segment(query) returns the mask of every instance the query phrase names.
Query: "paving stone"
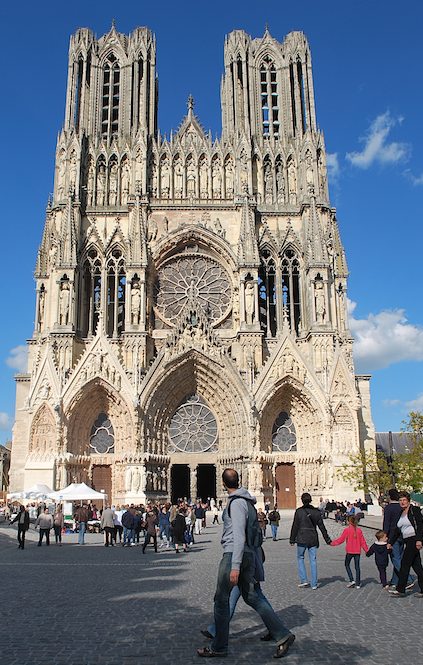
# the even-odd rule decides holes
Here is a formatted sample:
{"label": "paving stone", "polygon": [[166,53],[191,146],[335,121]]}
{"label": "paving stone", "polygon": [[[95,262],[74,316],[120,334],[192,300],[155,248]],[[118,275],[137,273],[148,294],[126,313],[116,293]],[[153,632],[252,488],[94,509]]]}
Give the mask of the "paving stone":
{"label": "paving stone", "polygon": [[[24,551],[17,550],[16,531],[13,527],[0,527],[1,602],[3,619],[0,623],[0,665],[183,665],[202,662],[196,655],[196,648],[207,643],[199,631],[210,623],[220,549],[221,526],[207,527],[188,554],[161,551],[157,554],[150,548],[142,555],[141,548],[103,547],[102,535],[88,535],[86,546],[77,546],[75,535],[66,535],[62,546],[36,547],[37,535],[31,528]],[[322,541],[318,555],[320,586],[317,590],[297,588],[296,551],[288,542],[290,521],[284,519],[277,543],[266,539],[266,581],[262,588],[277,612],[297,638],[284,662],[294,665],[322,665],[329,663],[352,665],[393,665],[399,662],[415,662],[417,645],[421,643],[421,623],[423,600],[411,594],[405,599],[394,599],[379,585],[374,561],[362,557],[362,589],[347,589],[344,565],[344,546],[330,548]],[[261,665],[273,660],[274,645],[258,640],[264,629],[257,614],[240,601],[231,625],[230,658],[224,663]],[[332,537],[338,536],[343,528],[327,519],[327,527]],[[373,541],[374,531],[364,530],[369,543]]]}

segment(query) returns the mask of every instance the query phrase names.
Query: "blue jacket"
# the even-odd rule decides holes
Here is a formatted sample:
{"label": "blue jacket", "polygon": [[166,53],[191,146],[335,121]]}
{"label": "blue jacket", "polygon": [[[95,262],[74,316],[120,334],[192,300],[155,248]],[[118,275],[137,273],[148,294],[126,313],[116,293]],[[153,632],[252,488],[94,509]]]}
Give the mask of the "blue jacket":
{"label": "blue jacket", "polygon": [[399,502],[392,502],[387,505],[384,509],[383,520],[383,531],[388,535],[389,543],[394,536],[394,535],[397,524],[402,512],[402,509]]}
{"label": "blue jacket", "polygon": [[130,511],[126,511],[122,516],[122,517],[121,521],[123,526],[129,529],[133,529],[134,527],[134,517]]}

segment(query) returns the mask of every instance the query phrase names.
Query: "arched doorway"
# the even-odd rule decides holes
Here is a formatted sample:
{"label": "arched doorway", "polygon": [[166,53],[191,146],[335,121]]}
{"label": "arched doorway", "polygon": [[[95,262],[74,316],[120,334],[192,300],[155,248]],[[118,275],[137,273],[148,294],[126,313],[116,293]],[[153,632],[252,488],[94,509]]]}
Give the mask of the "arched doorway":
{"label": "arched doorway", "polygon": [[295,476],[295,467],[293,463],[281,463],[277,465],[275,474],[276,490],[276,501],[279,509],[296,509]]}
{"label": "arched doorway", "polygon": [[197,497],[205,501],[209,498],[216,497],[216,466],[213,464],[200,464],[197,468]]}
{"label": "arched doorway", "polygon": [[189,498],[190,496],[190,469],[188,464],[174,464],[171,468],[171,500],[172,504],[177,504],[178,499]]}

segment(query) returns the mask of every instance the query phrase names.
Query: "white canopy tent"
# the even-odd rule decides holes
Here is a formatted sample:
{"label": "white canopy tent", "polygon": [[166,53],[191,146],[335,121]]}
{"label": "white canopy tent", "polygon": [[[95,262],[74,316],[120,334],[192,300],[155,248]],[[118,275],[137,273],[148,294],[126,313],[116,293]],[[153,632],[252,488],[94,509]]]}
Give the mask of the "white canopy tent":
{"label": "white canopy tent", "polygon": [[28,489],[23,491],[10,493],[6,496],[10,499],[47,499],[52,492],[51,488],[44,484],[36,484]]}
{"label": "white canopy tent", "polygon": [[78,483],[72,483],[68,486],[58,491],[48,493],[49,498],[56,500],[73,501],[95,499],[99,499],[103,500],[108,496],[102,492],[98,492],[88,486],[84,483],[76,484]]}
{"label": "white canopy tent", "polygon": [[50,493],[52,492],[51,488],[44,484],[36,484],[24,492],[26,498],[32,498],[43,499],[48,498]]}

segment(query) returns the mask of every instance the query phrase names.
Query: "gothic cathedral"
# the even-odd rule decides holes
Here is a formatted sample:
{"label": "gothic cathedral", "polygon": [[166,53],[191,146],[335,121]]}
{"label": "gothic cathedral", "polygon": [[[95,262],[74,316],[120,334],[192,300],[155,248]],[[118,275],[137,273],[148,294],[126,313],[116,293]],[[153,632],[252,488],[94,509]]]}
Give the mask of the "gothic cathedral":
{"label": "gothic cathedral", "polygon": [[158,88],[155,37],[148,28],[138,28],[127,37],[113,28],[98,40],[89,29],[79,29],[70,41],[65,124],[57,143],[54,194],[49,204],[36,266],[36,308],[34,333],[29,343],[29,373],[18,375],[10,487],[14,491],[42,481],[59,490],[72,481],[85,481],[119,504],[163,498],[222,496],[221,470],[230,465],[239,471],[243,484],[262,501],[277,501],[280,508],[295,506],[302,491],[337,499],[354,497],[336,473],[349,453],[374,447],[368,376],[355,376],[346,307],[347,265],[334,210],[329,201],[324,138],[316,123],[310,50],[304,34],[292,31],[281,44],[267,32],[258,40],[237,29],[226,37],[224,49],[224,72],[221,85],[222,137],[214,140],[197,119],[192,98],[177,132],[166,138],[157,129]]}

